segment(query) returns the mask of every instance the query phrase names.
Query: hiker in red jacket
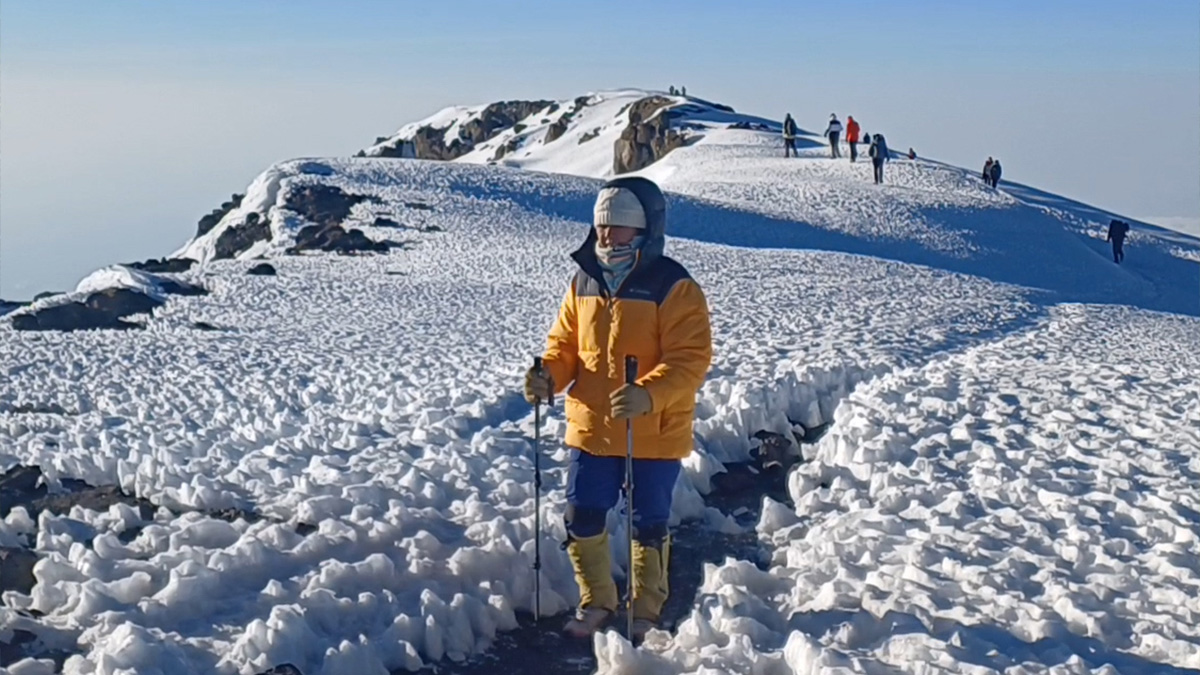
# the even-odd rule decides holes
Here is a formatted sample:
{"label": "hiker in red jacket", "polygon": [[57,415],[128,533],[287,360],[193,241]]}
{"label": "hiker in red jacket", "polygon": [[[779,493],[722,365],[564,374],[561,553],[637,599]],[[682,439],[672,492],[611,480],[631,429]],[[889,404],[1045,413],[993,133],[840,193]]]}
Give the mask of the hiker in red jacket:
{"label": "hiker in red jacket", "polygon": [[859,141],[860,125],[856,122],[852,116],[848,116],[846,128],[846,139],[849,145],[850,159],[852,163],[856,161],[857,153],[856,145]]}

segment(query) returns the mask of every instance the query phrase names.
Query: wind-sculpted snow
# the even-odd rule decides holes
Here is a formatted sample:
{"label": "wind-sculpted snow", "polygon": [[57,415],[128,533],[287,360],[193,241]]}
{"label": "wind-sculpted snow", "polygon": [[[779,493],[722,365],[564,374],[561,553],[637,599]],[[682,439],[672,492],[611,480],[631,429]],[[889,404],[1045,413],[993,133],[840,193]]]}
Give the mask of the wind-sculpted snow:
{"label": "wind-sculpted snow", "polygon": [[[378,159],[285,161],[264,172],[242,204],[269,219],[274,237],[247,256],[268,255],[279,276],[247,276],[252,259],[214,261],[177,276],[208,288],[209,296],[170,297],[141,332],[18,333],[0,321],[0,470],[36,463],[49,478],[117,486],[160,507],[150,520],[127,506],[31,516],[19,507],[0,520],[0,545],[29,545],[41,556],[31,594],[4,593],[0,631],[31,630],[49,647],[72,653],[67,673],[255,673],[288,661],[307,673],[382,672],[477,654],[532,605],[532,413],[519,394],[521,374],[541,345],[573,269],[567,254],[583,240],[599,180],[478,166]],[[1195,562],[1197,460],[1196,321],[1118,307],[1052,306],[1044,294],[986,278],[874,257],[808,237],[851,223],[856,242],[893,236],[886,221],[871,229],[873,205],[817,227],[790,209],[820,210],[804,200],[754,200],[696,179],[671,198],[669,251],[701,282],[711,306],[716,346],[713,368],[697,400],[696,449],[676,490],[675,516],[730,526],[702,497],[723,463],[747,459],[754,431],[834,425],[790,479],[797,510],[769,503],[758,528],[777,553],[768,573],[743,560],[710,569],[694,615],[671,643],[658,636],[639,657],[613,634],[596,642],[603,673],[653,662],[665,672],[741,672],[757,661],[765,674],[840,662],[854,668],[932,659],[961,671],[992,658],[984,641],[1043,665],[1089,640],[1119,658],[1194,666]],[[286,190],[324,184],[373,199],[355,205],[345,226],[406,244],[379,256],[283,255],[303,221],[278,199]],[[543,612],[563,612],[578,599],[567,560],[559,547],[566,457],[561,413],[555,409],[544,427]],[[894,203],[908,217],[926,209],[970,207],[1003,225],[1008,199],[940,178]],[[917,243],[968,254],[982,227],[967,218],[960,243],[951,232]],[[815,168],[843,186],[812,192],[829,197],[872,190]],[[614,516],[614,556],[622,563],[620,519]],[[204,252],[211,232],[186,248]],[[1006,637],[1043,641],[1026,648]],[[400,227],[372,227],[378,216]]]}
{"label": "wind-sculpted snow", "polygon": [[1118,308],[1064,306],[1029,330],[878,377],[848,396],[810,461],[793,469],[788,482],[795,509],[771,502],[764,509],[758,533],[775,552],[769,572],[736,560],[708,568],[697,609],[673,639],[659,633],[638,656],[610,638],[598,640],[602,672],[699,673],[705,667],[738,672],[814,672],[831,667],[872,674],[928,662],[947,672],[1102,672],[1106,662],[1124,672],[1167,673],[1200,668],[1200,566],[1195,555],[1200,545],[1200,322]]}

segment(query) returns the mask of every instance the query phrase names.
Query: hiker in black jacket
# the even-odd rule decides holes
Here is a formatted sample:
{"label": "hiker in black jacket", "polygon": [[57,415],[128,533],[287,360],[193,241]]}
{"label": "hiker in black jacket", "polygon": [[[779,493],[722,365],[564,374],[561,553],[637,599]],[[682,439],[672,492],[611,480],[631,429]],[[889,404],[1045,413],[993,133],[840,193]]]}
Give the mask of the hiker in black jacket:
{"label": "hiker in black jacket", "polygon": [[1114,219],[1110,223],[1106,239],[1112,243],[1114,262],[1119,264],[1124,260],[1123,243],[1130,228],[1129,223]]}
{"label": "hiker in black jacket", "polygon": [[798,157],[795,144],[795,140],[798,130],[795,122],[790,113],[787,113],[783,125],[783,134],[785,145],[785,158],[789,156],[789,151],[791,156]]}
{"label": "hiker in black jacket", "polygon": [[883,184],[884,164],[889,158],[889,153],[884,136],[878,133],[873,136],[868,150],[868,154],[872,161],[875,184]]}

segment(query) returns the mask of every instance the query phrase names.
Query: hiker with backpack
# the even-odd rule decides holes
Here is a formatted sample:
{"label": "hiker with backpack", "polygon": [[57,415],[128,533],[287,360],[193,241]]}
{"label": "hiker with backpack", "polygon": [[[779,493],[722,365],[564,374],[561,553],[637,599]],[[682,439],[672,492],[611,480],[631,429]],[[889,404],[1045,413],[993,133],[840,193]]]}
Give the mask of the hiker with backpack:
{"label": "hiker with backpack", "polygon": [[849,146],[850,158],[851,163],[855,163],[857,156],[857,144],[859,141],[860,125],[854,120],[853,116],[848,116],[846,128],[846,140]]}
{"label": "hiker with backpack", "polygon": [[989,186],[991,186],[991,168],[994,162],[993,158],[989,157],[985,163],[981,175],[981,179]]}
{"label": "hiker with backpack", "polygon": [[1000,161],[997,159],[992,162],[989,171],[990,181],[991,187],[996,188],[998,187],[998,183],[1001,177],[1002,171]]}
{"label": "hiker with backpack", "polygon": [[875,184],[882,184],[884,173],[883,169],[884,163],[888,158],[888,150],[884,136],[878,132],[872,137],[872,141],[869,147],[868,154],[872,161]]}
{"label": "hiker with backpack", "polygon": [[829,139],[831,151],[831,158],[840,158],[839,145],[839,138],[840,134],[843,129],[841,122],[837,119],[836,114],[831,114],[831,119],[824,135]]}
{"label": "hiker with backpack", "polygon": [[1114,218],[1110,223],[1107,235],[1107,241],[1111,242],[1113,252],[1114,262],[1119,264],[1124,260],[1123,243],[1130,229],[1129,223]]}
{"label": "hiker with backpack", "polygon": [[785,158],[789,157],[789,150],[792,157],[799,157],[795,145],[795,140],[798,132],[798,128],[791,115],[788,112],[783,123],[783,135],[785,146]]}
{"label": "hiker with backpack", "polygon": [[563,629],[568,636],[588,640],[615,616],[619,603],[606,527],[608,512],[617,505],[623,483],[632,504],[627,544],[631,554],[629,613],[631,641],[637,644],[658,623],[668,595],[668,573],[671,539],[668,526],[674,489],[683,458],[692,453],[695,398],[710,365],[713,346],[707,302],[701,288],[681,264],[665,256],[666,201],[657,185],[644,177],[620,177],[603,185],[594,204],[593,223],[582,246],[571,255],[577,267],[548,337],[542,361],[526,372],[524,394],[531,403],[550,401],[555,393],[566,391],[566,445],[571,448],[566,489],[566,547],[580,591],[579,608]]}

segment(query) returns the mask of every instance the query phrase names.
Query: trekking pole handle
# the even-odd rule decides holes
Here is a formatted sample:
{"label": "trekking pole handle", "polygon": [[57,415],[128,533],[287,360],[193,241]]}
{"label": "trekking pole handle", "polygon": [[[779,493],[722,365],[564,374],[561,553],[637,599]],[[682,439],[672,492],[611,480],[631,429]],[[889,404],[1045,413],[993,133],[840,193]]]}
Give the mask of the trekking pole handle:
{"label": "trekking pole handle", "polygon": [[[533,359],[533,367],[539,374],[544,373],[543,362],[543,358],[539,356],[535,356]],[[554,403],[554,395],[552,390],[546,403],[547,403],[548,407],[553,407]]]}
{"label": "trekking pole handle", "polygon": [[634,384],[637,378],[638,364],[637,357],[633,356],[625,356],[625,380],[626,384]]}

